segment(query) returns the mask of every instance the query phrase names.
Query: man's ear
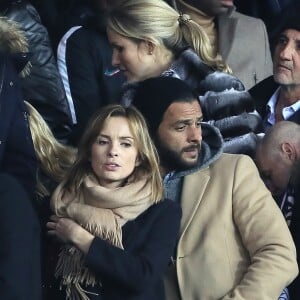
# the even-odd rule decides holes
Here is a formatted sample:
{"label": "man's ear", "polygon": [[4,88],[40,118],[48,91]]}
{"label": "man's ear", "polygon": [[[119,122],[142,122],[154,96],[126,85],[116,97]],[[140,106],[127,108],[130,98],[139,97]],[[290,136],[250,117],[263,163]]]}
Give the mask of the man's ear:
{"label": "man's ear", "polygon": [[285,153],[289,160],[294,161],[296,160],[297,156],[296,150],[293,144],[288,142],[285,142],[281,144],[281,150]]}

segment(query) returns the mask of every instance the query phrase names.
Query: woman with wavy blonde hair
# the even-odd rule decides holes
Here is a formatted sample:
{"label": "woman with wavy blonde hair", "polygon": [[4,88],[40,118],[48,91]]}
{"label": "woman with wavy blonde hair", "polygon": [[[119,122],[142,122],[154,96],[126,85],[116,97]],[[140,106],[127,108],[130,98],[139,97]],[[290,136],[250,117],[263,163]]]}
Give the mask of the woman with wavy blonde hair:
{"label": "woman with wavy blonde hair", "polygon": [[163,198],[163,190],[158,161],[157,153],[149,135],[144,117],[133,107],[124,107],[120,105],[111,105],[104,108],[91,119],[86,129],[79,146],[77,159],[66,178],[55,191],[51,200],[52,209],[55,214],[47,225],[50,233],[67,243],[62,246],[55,274],[60,280],[64,293],[61,299],[107,299],[111,300],[118,299],[164,299],[162,276],[174,248],[180,222],[181,210],[178,204]]}
{"label": "woman with wavy blonde hair", "polygon": [[[253,114],[245,114],[254,111],[254,103],[249,93],[245,91],[243,83],[230,73],[229,67],[217,56],[213,55],[209,39],[202,27],[192,20],[190,16],[178,12],[162,0],[128,0],[121,1],[107,13],[107,30],[108,38],[113,48],[112,63],[117,69],[108,74],[112,76],[118,71],[124,73],[128,84],[125,86],[130,88],[130,84],[142,81],[152,77],[164,76],[175,77],[184,81],[197,92],[203,110],[204,120],[219,128],[225,140],[225,152],[236,153],[252,154],[256,139],[255,133],[260,132],[261,119]],[[130,93],[126,93],[121,102],[126,105],[131,103]],[[155,114],[155,106],[152,110]]]}

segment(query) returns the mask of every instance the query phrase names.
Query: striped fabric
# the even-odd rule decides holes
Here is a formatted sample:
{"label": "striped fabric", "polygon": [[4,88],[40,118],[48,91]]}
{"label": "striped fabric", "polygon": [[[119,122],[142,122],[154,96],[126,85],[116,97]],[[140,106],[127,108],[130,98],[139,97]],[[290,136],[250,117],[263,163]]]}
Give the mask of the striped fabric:
{"label": "striped fabric", "polygon": [[278,300],[289,300],[290,299],[289,295],[288,290],[286,287],[281,294]]}
{"label": "striped fabric", "polygon": [[67,98],[71,113],[72,119],[73,124],[77,124],[77,120],[73,101],[71,94],[67,69],[66,62],[66,46],[68,38],[77,30],[83,26],[74,26],[67,31],[60,41],[58,46],[57,55],[57,61],[59,72],[61,76],[64,86]]}
{"label": "striped fabric", "polygon": [[294,189],[290,188],[288,188],[283,197],[283,199],[281,205],[281,210],[286,220],[288,226],[290,226],[292,217],[292,211],[294,204],[295,201],[294,196]]}

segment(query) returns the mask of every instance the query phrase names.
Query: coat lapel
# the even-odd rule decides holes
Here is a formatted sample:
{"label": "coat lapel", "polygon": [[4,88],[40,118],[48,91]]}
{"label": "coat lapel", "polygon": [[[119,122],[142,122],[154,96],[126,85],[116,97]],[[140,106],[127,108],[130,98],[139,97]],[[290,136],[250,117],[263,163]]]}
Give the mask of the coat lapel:
{"label": "coat lapel", "polygon": [[182,193],[181,197],[182,213],[182,217],[180,229],[180,239],[182,238],[193,218],[199,206],[201,201],[208,182],[210,178],[208,174],[208,169],[204,169],[206,170],[201,171],[201,176],[199,176],[199,172],[196,172],[190,175],[186,176],[184,180]]}

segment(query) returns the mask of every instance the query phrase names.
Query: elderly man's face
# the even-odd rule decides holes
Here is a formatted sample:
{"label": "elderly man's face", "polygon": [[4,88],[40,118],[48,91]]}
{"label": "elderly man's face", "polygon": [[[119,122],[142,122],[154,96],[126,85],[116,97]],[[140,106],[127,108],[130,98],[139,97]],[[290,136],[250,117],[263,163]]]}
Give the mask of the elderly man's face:
{"label": "elderly man's face", "polygon": [[200,10],[206,14],[210,16],[216,16],[225,12],[231,7],[233,6],[233,0],[184,0],[182,1]]}
{"label": "elderly man's face", "polygon": [[166,171],[187,169],[197,165],[199,156],[202,138],[201,122],[203,118],[202,112],[198,100],[191,102],[186,102],[172,103],[168,108],[158,129],[156,144],[160,155],[162,165],[168,170]]}
{"label": "elderly man's face", "polygon": [[273,67],[274,77],[275,81],[281,85],[290,86],[300,85],[300,32],[292,29],[288,29],[283,32],[280,36],[277,42],[274,53],[273,63]]}

